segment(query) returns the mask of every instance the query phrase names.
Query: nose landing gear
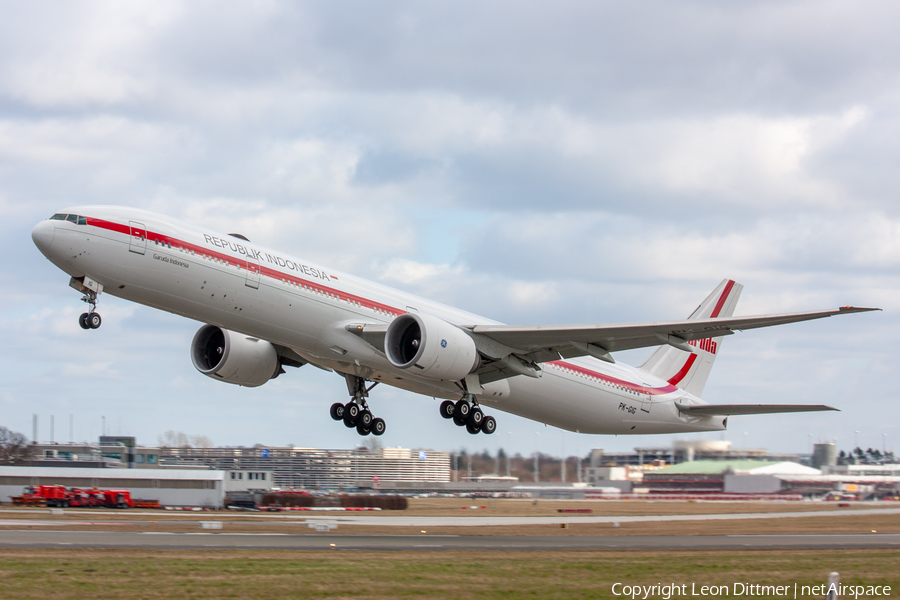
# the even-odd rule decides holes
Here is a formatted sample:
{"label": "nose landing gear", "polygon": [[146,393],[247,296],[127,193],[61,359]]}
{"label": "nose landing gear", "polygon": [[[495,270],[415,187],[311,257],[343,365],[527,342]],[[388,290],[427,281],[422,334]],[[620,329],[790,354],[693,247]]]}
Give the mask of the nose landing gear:
{"label": "nose landing gear", "polygon": [[[69,282],[71,286],[83,292],[84,294],[81,300],[89,305],[89,312],[82,313],[79,318],[79,324],[83,330],[99,328],[102,322],[101,316],[95,312],[98,301],[98,297],[102,290],[102,286],[85,278],[83,282],[75,279]],[[96,286],[96,290],[91,288]]]}
{"label": "nose landing gear", "polygon": [[102,322],[101,316],[95,312],[89,312],[87,313],[82,313],[79,318],[79,324],[82,329],[98,329]]}
{"label": "nose landing gear", "polygon": [[344,425],[349,428],[355,427],[358,433],[363,436],[371,434],[378,436],[383,435],[386,430],[386,424],[383,419],[375,417],[369,409],[366,400],[369,391],[379,383],[377,382],[367,388],[365,379],[351,375],[345,375],[349,390],[353,398],[347,404],[336,403],[331,406],[330,413],[331,418],[336,421],[343,421]]}
{"label": "nose landing gear", "polygon": [[456,402],[445,400],[440,406],[440,415],[446,419],[452,419],[457,426],[465,427],[470,434],[475,434],[479,433],[492,434],[496,431],[496,421],[492,416],[484,415],[474,396],[467,393],[462,399]]}

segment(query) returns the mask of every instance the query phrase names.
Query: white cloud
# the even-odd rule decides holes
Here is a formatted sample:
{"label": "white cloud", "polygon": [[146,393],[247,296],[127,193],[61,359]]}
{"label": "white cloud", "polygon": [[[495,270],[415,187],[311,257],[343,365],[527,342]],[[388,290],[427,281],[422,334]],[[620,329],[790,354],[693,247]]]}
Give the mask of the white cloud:
{"label": "white cloud", "polygon": [[[255,242],[510,323],[629,321],[685,316],[723,276],[746,283],[741,313],[798,310],[848,303],[875,304],[891,311],[735,337],[710,381],[711,393],[726,401],[740,395],[766,402],[787,390],[836,402],[892,372],[900,251],[900,205],[896,203],[897,115],[896,4],[876,1],[865,12],[840,2],[716,6],[699,3],[628,5],[585,3],[460,6],[452,3],[339,7],[326,4],[265,2],[230,6],[204,2],[33,2],[8,9],[0,26],[0,203],[5,212],[0,252],[18,258],[1,266],[8,417],[28,429],[32,407],[78,406],[93,421],[120,410],[144,440],[170,428],[202,432],[223,443],[292,442],[323,446],[350,445],[355,433],[321,426],[328,401],[344,398],[343,384],[332,375],[301,368],[255,391],[217,384],[193,371],[186,348],[198,324],[112,299],[100,303],[105,325],[98,331],[82,332],[75,321],[83,308],[63,276],[32,248],[28,234],[34,222],[69,204],[130,204],[250,237]],[[391,443],[454,446],[472,443],[453,428],[441,429],[430,400],[379,388],[378,403],[391,418]],[[867,397],[835,427],[875,428],[866,415],[894,415]],[[791,437],[783,421],[759,419],[746,424],[776,449]],[[535,441],[529,423],[503,416],[521,439],[513,444],[526,452]],[[640,440],[589,438],[582,445],[631,447]],[[248,397],[276,412],[249,410]],[[130,382],[127,403],[120,397],[122,380]]]}

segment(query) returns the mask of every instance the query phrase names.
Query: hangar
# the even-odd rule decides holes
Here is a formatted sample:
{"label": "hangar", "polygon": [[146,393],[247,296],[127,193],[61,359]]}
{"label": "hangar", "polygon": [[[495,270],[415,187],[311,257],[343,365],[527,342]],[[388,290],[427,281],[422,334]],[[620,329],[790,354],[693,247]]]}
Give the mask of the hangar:
{"label": "hangar", "polygon": [[0,466],[0,501],[9,502],[11,497],[21,495],[25,487],[41,485],[62,485],[68,487],[89,488],[122,489],[130,491],[133,497],[158,499],[163,506],[182,506],[212,508],[219,508],[224,505],[226,472],[218,470],[150,469],[131,469],[44,467],[39,468],[31,467]]}

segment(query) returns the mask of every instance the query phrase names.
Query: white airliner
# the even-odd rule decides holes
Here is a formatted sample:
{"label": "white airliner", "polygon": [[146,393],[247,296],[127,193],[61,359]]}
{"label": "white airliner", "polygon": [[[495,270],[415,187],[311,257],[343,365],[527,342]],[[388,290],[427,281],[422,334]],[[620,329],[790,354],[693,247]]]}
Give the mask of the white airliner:
{"label": "white airliner", "polygon": [[[724,279],[685,321],[632,324],[521,327],[502,324],[262,247],[235,233],[221,234],[142,210],[105,206],[70,207],[35,226],[31,234],[35,244],[50,261],[71,276],[70,286],[81,292],[90,309],[79,318],[83,329],[98,328],[102,322],[95,305],[102,292],[203,322],[190,344],[191,361],[200,372],[221,382],[257,387],[284,372],[283,366],[298,367],[309,364],[345,377],[351,401],[331,405],[331,416],[364,435],[385,433],[385,420],[374,417],[366,402],[370,391],[379,382],[443,400],[439,414],[472,433],[494,433],[498,424],[480,408],[485,406],[572,431],[597,434],[650,434],[724,430],[729,415],[836,410],[824,405],[711,405],[699,399],[725,335],[744,330],[877,309],[851,307],[780,315],[732,317],[743,286]],[[615,362],[611,352],[660,346],[639,369]]]}

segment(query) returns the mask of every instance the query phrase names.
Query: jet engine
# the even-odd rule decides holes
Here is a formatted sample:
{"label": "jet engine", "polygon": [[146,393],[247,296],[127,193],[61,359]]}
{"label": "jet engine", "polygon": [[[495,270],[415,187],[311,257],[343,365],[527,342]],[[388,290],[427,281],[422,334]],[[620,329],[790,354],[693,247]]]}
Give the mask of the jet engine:
{"label": "jet engine", "polygon": [[413,372],[417,375],[434,379],[454,381],[461,380],[479,366],[479,357],[473,339],[458,327],[433,316],[408,313],[395,318],[390,324],[385,335],[385,353],[391,363],[397,368],[408,369],[414,367]]}
{"label": "jet engine", "polygon": [[276,348],[270,342],[230,331],[208,324],[200,328],[194,336],[191,346],[191,359],[196,369],[205,375],[224,382],[249,387],[257,387],[276,377],[282,371]]}

